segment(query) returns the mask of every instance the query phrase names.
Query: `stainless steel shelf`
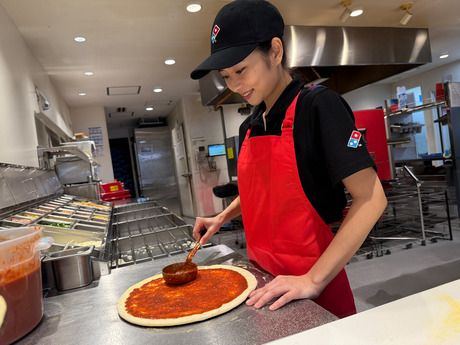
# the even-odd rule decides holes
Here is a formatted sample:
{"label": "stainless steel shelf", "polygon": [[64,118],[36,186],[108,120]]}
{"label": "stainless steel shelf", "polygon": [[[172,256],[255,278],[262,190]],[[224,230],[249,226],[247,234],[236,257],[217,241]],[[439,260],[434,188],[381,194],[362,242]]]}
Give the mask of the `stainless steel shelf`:
{"label": "stainless steel shelf", "polygon": [[400,145],[404,144],[411,143],[411,140],[409,139],[401,139],[399,140],[388,140],[387,143],[389,145]]}
{"label": "stainless steel shelf", "polygon": [[445,106],[446,102],[442,101],[444,102],[435,102],[429,103],[414,107],[408,108],[403,109],[395,112],[391,112],[386,115],[386,116],[390,117],[404,115],[411,114],[411,113],[420,111],[432,108],[439,106]]}

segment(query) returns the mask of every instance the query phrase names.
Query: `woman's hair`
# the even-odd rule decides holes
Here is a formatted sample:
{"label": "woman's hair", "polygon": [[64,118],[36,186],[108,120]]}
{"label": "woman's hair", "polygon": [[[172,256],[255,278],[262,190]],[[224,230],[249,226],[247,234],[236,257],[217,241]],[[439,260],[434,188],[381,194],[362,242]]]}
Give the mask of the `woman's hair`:
{"label": "woman's hair", "polygon": [[[270,41],[260,42],[256,48],[256,50],[260,51],[264,56],[268,56],[269,53],[272,46],[272,40],[268,40]],[[284,42],[282,38],[280,38],[283,46],[283,51],[283,55],[281,63],[283,68],[287,69],[286,64],[286,59],[287,61],[286,55],[286,51],[284,48],[285,47]]]}

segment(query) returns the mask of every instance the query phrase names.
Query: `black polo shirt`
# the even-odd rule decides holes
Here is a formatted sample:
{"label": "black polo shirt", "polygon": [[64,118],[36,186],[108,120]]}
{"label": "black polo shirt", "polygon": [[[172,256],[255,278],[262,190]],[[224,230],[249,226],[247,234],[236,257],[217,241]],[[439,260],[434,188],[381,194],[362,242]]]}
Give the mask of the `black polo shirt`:
{"label": "black polo shirt", "polygon": [[355,128],[354,117],[351,109],[344,99],[334,91],[322,86],[306,89],[300,80],[293,80],[282,93],[269,112],[266,117],[266,131],[264,127],[262,114],[265,110],[265,103],[256,106],[252,114],[241,125],[239,131],[240,149],[249,128],[251,128],[250,136],[273,135],[281,135],[281,127],[287,109],[297,94],[301,91],[296,107],[293,136],[299,175],[304,192],[316,210],[326,223],[331,223],[341,219],[346,200],[342,180],[356,172],[375,165],[367,150],[362,137],[357,148],[347,147],[352,132]]}

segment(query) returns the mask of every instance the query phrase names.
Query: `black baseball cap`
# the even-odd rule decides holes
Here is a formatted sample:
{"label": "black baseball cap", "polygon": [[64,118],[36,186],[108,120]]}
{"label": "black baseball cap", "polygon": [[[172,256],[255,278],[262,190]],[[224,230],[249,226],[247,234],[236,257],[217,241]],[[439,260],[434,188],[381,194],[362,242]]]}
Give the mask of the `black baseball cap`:
{"label": "black baseball cap", "polygon": [[238,63],[248,56],[260,43],[268,41],[275,37],[282,38],[284,30],[284,22],[280,13],[277,8],[267,1],[263,0],[235,0],[221,8],[216,17],[211,29],[211,55],[194,70],[191,74],[191,79],[199,79],[206,75],[210,70],[217,70],[230,67]]}

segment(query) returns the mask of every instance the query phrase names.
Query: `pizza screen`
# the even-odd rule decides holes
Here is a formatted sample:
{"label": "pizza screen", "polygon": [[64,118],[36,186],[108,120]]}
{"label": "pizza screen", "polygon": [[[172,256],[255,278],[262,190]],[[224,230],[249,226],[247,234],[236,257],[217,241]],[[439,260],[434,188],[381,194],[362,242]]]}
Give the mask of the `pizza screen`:
{"label": "pizza screen", "polygon": [[199,270],[197,279],[184,285],[178,286],[170,286],[166,284],[162,278],[155,279],[131,291],[125,302],[125,310],[131,315],[139,318],[150,319],[167,319],[199,314],[216,309],[231,301],[237,297],[248,288],[247,280],[239,273],[235,271],[226,269],[207,269],[205,270]]}

